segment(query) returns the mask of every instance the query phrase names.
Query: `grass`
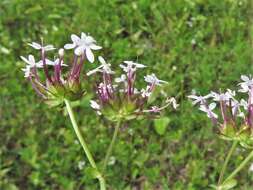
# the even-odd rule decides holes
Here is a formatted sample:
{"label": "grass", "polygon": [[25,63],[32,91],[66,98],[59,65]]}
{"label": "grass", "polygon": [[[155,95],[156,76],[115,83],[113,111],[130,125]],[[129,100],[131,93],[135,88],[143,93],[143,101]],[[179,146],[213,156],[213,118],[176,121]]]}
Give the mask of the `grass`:
{"label": "grass", "polygon": [[[39,41],[42,36],[45,42],[61,46],[68,42],[70,34],[74,33],[89,32],[103,47],[102,53],[112,64],[115,69],[122,60],[136,60],[141,63],[148,65],[147,73],[156,72],[160,78],[170,83],[162,90],[172,96],[176,96],[181,105],[179,111],[165,114],[170,120],[164,133],[160,134],[155,130],[155,124],[151,121],[142,121],[126,124],[122,129],[113,154],[115,160],[108,168],[107,182],[112,190],[124,190],[137,189],[178,190],[185,189],[189,190],[208,189],[208,185],[216,183],[224,156],[230,144],[219,139],[206,117],[190,104],[186,97],[193,89],[201,93],[206,93],[211,90],[234,88],[239,79],[241,74],[249,74],[253,73],[251,40],[252,22],[251,4],[245,0],[204,0],[161,0],[157,1],[147,0],[132,1],[112,0],[75,0],[71,1],[47,0],[32,1],[28,0],[1,0],[0,6],[0,141],[0,189],[12,190],[37,189],[49,190],[54,189],[96,189],[94,181],[88,178],[86,172],[78,168],[78,162],[85,160],[85,168],[88,163],[76,139],[66,114],[55,109],[50,109],[36,96],[28,82],[23,79],[23,74],[20,69],[24,66],[18,56],[27,54],[31,50],[27,47],[26,42]],[[78,121],[92,151],[98,161],[102,160],[112,135],[112,127],[107,123],[96,118],[94,113],[89,107],[90,95],[77,102],[75,109],[78,113]],[[245,190],[251,189],[253,182],[253,176],[246,167],[237,178],[239,184],[236,189]],[[233,157],[229,170],[242,161],[246,151],[240,151]],[[90,64],[87,70],[95,66]]]}

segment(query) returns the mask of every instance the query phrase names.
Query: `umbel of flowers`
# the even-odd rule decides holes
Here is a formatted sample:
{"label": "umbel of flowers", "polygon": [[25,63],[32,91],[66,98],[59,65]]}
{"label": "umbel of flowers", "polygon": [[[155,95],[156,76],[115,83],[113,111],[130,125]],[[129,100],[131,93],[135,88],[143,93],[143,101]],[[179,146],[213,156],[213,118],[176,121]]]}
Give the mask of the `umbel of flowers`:
{"label": "umbel of flowers", "polygon": [[167,98],[163,106],[154,106],[147,108],[148,99],[152,94],[157,86],[161,86],[163,84],[168,82],[160,80],[153,73],[144,77],[145,82],[147,82],[147,87],[140,89],[140,90],[136,88],[136,82],[138,81],[138,77],[136,72],[138,69],[142,69],[146,67],[145,65],[131,61],[124,61],[124,63],[118,66],[123,70],[123,74],[113,80],[112,74],[113,76],[115,73],[111,68],[111,64],[107,63],[102,57],[98,57],[101,65],[95,69],[87,73],[87,75],[91,75],[97,73],[101,73],[101,77],[102,81],[97,85],[96,90],[97,96],[97,100],[91,100],[91,107],[98,113],[96,114],[105,116],[108,120],[113,121],[125,121],[134,119],[138,117],[141,117],[145,114],[156,114],[160,112],[171,104],[176,109],[178,105],[176,102],[175,98]]}
{"label": "umbel of flowers", "polygon": [[[73,128],[75,132],[91,166],[89,172],[91,176],[99,180],[100,190],[105,190],[106,186],[104,174],[113,145],[122,122],[134,119],[142,116],[146,114],[156,115],[166,108],[171,104],[176,109],[177,105],[175,98],[167,98],[162,106],[156,106],[148,107],[148,100],[156,88],[166,82],[157,78],[155,74],[145,76],[144,79],[147,83],[146,87],[139,90],[135,87],[137,82],[137,78],[136,70],[146,68],[144,65],[130,61],[124,61],[124,63],[119,65],[123,70],[124,74],[113,80],[112,77],[115,73],[111,68],[111,64],[107,63],[100,55],[98,59],[101,65],[95,69],[87,73],[88,76],[98,74],[102,80],[96,87],[96,92],[97,100],[91,100],[91,107],[100,115],[104,116],[111,121],[117,122],[112,139],[111,143],[107,151],[103,164],[102,173],[98,167],[78,127],[71,105],[71,101],[79,100],[86,91],[82,85],[85,81],[82,72],[85,62],[94,63],[95,57],[92,51],[101,49],[102,47],[98,46],[93,38],[85,33],[81,33],[81,37],[73,34],[71,36],[72,43],[66,45],[59,49],[53,60],[49,58],[50,53],[47,52],[57,49],[52,45],[45,45],[34,42],[27,44],[39,51],[40,60],[36,61],[34,55],[28,55],[28,58],[21,56],[21,59],[26,63],[26,67],[22,69],[26,78],[30,81],[32,86],[39,96],[40,96],[51,106],[57,106],[65,103]],[[75,49],[71,61],[67,61],[64,56],[64,49]]]}
{"label": "umbel of flowers", "polygon": [[203,96],[191,95],[187,97],[193,99],[193,104],[199,104],[199,109],[207,114],[207,117],[211,119],[212,123],[218,127],[218,131],[220,135],[223,139],[233,141],[237,141],[244,147],[249,148],[253,148],[253,80],[251,76],[242,75],[241,78],[242,82],[238,84],[239,87],[238,91],[234,91],[227,89],[224,93],[220,93],[212,92],[207,95]]}
{"label": "umbel of flowers", "polygon": [[[29,55],[28,58],[21,56],[21,59],[27,63],[26,67],[23,69],[26,78],[28,78],[37,94],[41,96],[50,106],[56,106],[63,103],[65,99],[72,100],[76,100],[80,99],[85,92],[82,86],[82,81],[80,80],[82,76],[81,72],[85,61],[94,62],[94,56],[91,50],[98,50],[102,48],[96,45],[96,41],[90,36],[82,32],[81,38],[76,35],[71,35],[72,43],[64,46],[65,49],[70,49],[75,48],[74,52],[73,57],[70,63],[64,59],[64,49],[62,48],[58,50],[58,54],[54,56],[54,60],[49,59],[47,53],[47,52],[57,49],[52,45],[45,45],[34,42],[27,44],[40,52],[40,61],[35,61],[34,55]],[[40,75],[44,72],[44,76]],[[65,72],[67,68],[68,72]],[[43,70],[41,74],[41,70]]]}

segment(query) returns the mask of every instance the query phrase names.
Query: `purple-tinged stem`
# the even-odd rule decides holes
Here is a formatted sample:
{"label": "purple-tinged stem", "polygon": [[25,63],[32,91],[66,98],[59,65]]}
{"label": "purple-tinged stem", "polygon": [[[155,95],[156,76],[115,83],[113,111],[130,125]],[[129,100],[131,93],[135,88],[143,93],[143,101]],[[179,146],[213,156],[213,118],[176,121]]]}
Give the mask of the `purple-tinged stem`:
{"label": "purple-tinged stem", "polygon": [[31,76],[29,76],[29,79],[31,83],[33,88],[40,97],[41,95],[41,97],[46,99],[46,96],[42,93],[40,91],[37,87],[33,81]]}
{"label": "purple-tinged stem", "polygon": [[46,63],[46,58],[44,57],[46,57],[44,49],[42,47],[41,52],[41,54],[43,65],[44,72],[48,81],[51,83],[52,83],[51,77],[49,75],[48,69]]}
{"label": "purple-tinged stem", "polygon": [[221,113],[225,126],[227,123],[226,110],[226,109],[225,105],[223,101],[220,101],[220,105]]}

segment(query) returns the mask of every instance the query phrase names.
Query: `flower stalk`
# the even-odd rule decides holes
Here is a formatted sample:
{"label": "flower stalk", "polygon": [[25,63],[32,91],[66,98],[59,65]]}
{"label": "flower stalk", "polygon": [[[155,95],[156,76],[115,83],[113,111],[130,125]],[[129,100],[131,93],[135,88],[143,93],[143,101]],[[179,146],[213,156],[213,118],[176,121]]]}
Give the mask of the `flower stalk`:
{"label": "flower stalk", "polygon": [[113,136],[111,142],[107,151],[106,154],[103,164],[103,168],[102,171],[104,172],[106,169],[106,167],[108,163],[110,156],[112,152],[113,147],[116,141],[117,137],[121,124],[121,120],[119,120],[116,125],[115,127]]}
{"label": "flower stalk", "polygon": [[225,172],[229,161],[235,149],[238,144],[238,141],[234,141],[227,155],[221,171],[218,182],[218,186],[222,183]]}
{"label": "flower stalk", "polygon": [[243,161],[229,176],[225,179],[223,183],[225,183],[236,176],[237,173],[241,171],[240,170],[244,168],[244,167],[253,157],[253,151],[250,152],[250,153]]}
{"label": "flower stalk", "polygon": [[72,124],[74,130],[78,138],[79,142],[80,142],[87,157],[89,162],[93,168],[97,171],[99,175],[97,177],[99,181],[100,185],[100,190],[105,190],[106,188],[106,184],[104,179],[100,172],[99,172],[96,164],[91,153],[88,148],[88,147],[83,138],[79,129],[76,121],[74,115],[72,108],[69,101],[66,98],[64,101],[66,105],[67,110]]}

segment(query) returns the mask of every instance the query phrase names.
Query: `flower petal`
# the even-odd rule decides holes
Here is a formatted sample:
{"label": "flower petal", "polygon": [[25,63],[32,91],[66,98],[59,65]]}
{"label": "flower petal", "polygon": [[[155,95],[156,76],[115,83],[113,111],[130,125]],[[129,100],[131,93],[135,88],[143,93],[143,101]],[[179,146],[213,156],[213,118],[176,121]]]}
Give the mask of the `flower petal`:
{"label": "flower petal", "polygon": [[66,49],[73,49],[75,46],[75,44],[65,44],[64,47]]}
{"label": "flower petal", "polygon": [[28,64],[29,64],[29,63],[28,59],[22,56],[20,56],[21,59]]}
{"label": "flower petal", "polygon": [[53,45],[47,45],[44,47],[45,51],[48,51],[56,49]]}
{"label": "flower petal", "polygon": [[249,77],[245,75],[242,75],[241,78],[241,80],[246,81],[244,82],[249,81]]}
{"label": "flower petal", "polygon": [[81,34],[81,39],[85,39],[87,36],[83,31]]}
{"label": "flower petal", "polygon": [[33,42],[31,43],[29,43],[27,44],[35,49],[39,49],[38,50],[42,48],[42,47],[39,43]]}
{"label": "flower petal", "polygon": [[89,46],[92,50],[98,50],[102,49],[102,47],[94,44],[93,44]]}
{"label": "flower petal", "polygon": [[80,39],[77,35],[73,34],[71,35],[71,39],[76,45],[80,40]]}
{"label": "flower petal", "polygon": [[93,63],[94,61],[94,56],[91,50],[89,49],[91,48],[86,48],[86,56],[89,62]]}

